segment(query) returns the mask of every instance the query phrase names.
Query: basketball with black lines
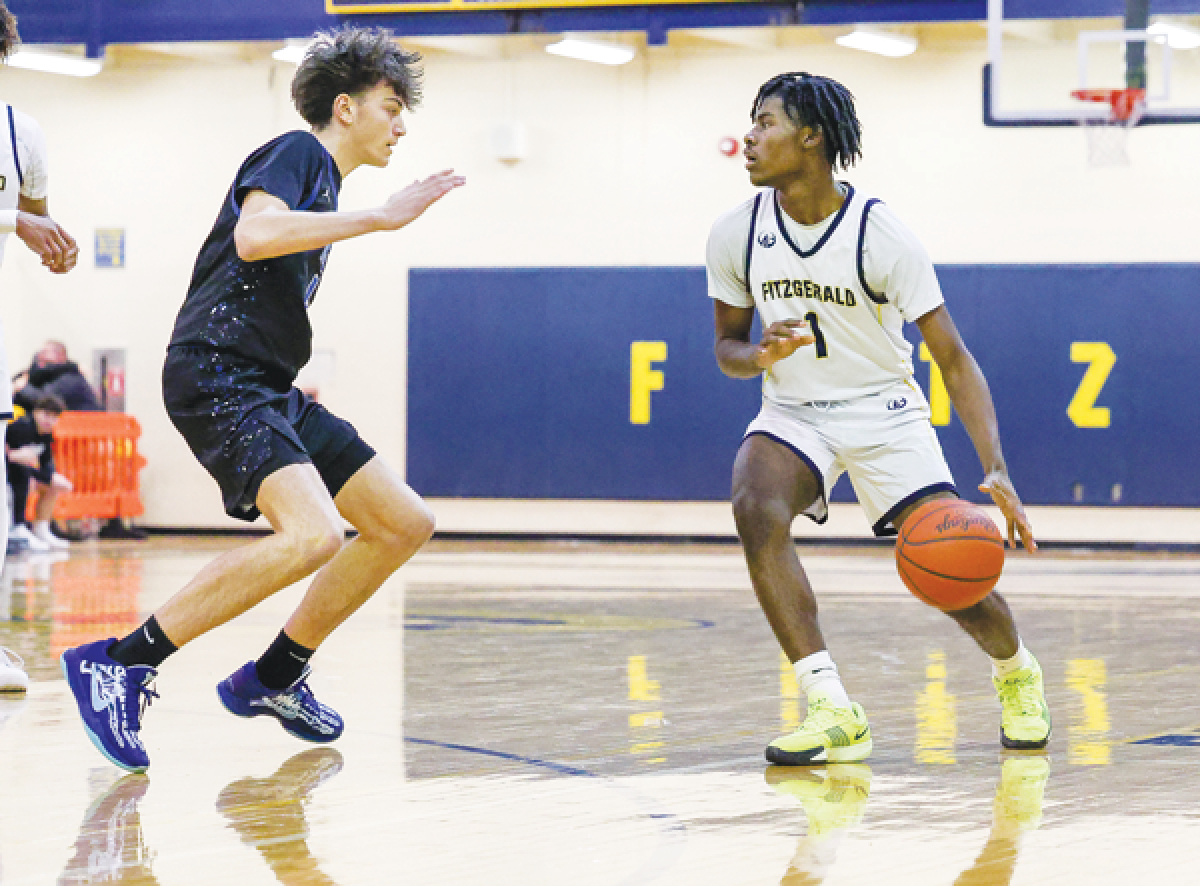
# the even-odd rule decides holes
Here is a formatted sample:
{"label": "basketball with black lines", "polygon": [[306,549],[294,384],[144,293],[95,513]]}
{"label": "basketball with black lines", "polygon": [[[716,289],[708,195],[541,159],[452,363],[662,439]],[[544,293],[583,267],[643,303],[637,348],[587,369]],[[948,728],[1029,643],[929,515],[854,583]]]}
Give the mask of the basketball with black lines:
{"label": "basketball with black lines", "polygon": [[968,608],[985,598],[995,586],[1002,572],[1005,554],[1003,538],[995,523],[979,506],[957,499],[935,499],[920,506],[903,523],[895,549],[898,572],[910,591],[925,603],[948,612]]}

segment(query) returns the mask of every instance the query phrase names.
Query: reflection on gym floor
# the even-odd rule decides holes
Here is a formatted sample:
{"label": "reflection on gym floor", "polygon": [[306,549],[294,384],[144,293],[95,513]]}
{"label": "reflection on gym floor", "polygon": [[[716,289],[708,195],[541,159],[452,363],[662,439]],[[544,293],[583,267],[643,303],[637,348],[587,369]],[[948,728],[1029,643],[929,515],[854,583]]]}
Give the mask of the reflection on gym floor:
{"label": "reflection on gym floor", "polygon": [[900,591],[887,559],[872,551],[821,551],[805,557],[821,595],[825,629],[848,686],[870,713],[877,750],[866,763],[796,768],[766,766],[761,747],[802,715],[798,689],[755,604],[736,551],[725,548],[438,545],[425,552],[318,653],[313,680],[349,723],[337,746],[305,748],[272,723],[235,720],[219,709],[213,685],[272,635],[302,589],[289,591],[183,651],[164,667],[144,734],[153,761],[149,774],[124,776],[104,763],[82,733],[56,665],[63,646],[120,632],[171,593],[223,543],[158,540],[142,546],[74,549],[69,558],[19,561],[0,584],[0,642],[25,658],[34,682],[28,694],[0,696],[0,884],[274,884],[320,886],[380,883],[703,884],[1116,884],[1190,873],[1200,858],[1200,779],[1194,778],[1200,746],[1194,626],[1200,622],[1200,560],[1181,558],[1013,558],[1003,584],[1029,644],[1043,661],[1056,729],[1047,753],[1003,752],[986,660],[946,620]]}

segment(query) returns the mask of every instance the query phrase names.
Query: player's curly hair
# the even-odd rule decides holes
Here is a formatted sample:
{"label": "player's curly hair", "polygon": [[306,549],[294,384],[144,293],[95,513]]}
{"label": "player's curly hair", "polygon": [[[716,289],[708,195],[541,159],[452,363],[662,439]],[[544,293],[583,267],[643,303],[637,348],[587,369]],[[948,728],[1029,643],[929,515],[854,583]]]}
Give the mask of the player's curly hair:
{"label": "player's curly hair", "polygon": [[776,75],[761,86],[752,106],[751,119],[756,117],[764,101],[769,97],[777,95],[781,98],[788,117],[794,124],[811,126],[821,130],[827,159],[832,167],[847,169],[861,156],[861,125],[856,115],[853,96],[846,87],[832,79],[803,72],[793,72]]}
{"label": "player's curly hair", "polygon": [[7,8],[6,4],[0,0],[0,62],[6,59],[16,51],[21,43],[17,28],[17,21],[15,17]]}
{"label": "player's curly hair", "polygon": [[340,94],[358,96],[385,81],[392,87],[407,109],[415,108],[421,100],[421,55],[405,50],[393,41],[391,32],[380,28],[346,27],[317,34],[299,66],[291,86],[293,103],[302,117],[311,125],[319,128],[328,125],[332,118],[334,102]]}

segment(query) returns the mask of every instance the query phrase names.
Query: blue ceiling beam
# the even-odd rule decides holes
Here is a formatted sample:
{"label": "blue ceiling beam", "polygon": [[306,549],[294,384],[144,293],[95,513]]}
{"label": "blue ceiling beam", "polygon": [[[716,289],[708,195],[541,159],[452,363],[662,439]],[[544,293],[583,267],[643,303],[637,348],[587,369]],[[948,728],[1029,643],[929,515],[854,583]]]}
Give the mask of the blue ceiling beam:
{"label": "blue ceiling beam", "polygon": [[[324,0],[8,0],[8,6],[18,17],[22,36],[29,43],[85,44],[91,54],[99,54],[107,43],[274,40],[305,36],[344,21],[377,24],[408,36],[583,31],[646,31],[652,43],[663,42],[669,29],[687,28],[782,25],[844,25],[878,22],[982,21],[986,15],[986,0],[809,0],[805,2],[758,2],[527,10],[333,16],[324,12]],[[1125,0],[1006,0],[1006,16],[1013,18],[1061,18],[1124,15]],[[1152,0],[1151,14],[1195,14],[1198,0]]]}

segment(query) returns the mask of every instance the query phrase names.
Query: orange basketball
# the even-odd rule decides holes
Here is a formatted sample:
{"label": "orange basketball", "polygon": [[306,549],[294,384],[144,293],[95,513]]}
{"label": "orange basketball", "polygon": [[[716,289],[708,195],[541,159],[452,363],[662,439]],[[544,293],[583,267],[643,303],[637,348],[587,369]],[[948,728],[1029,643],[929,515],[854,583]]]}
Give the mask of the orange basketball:
{"label": "orange basketball", "polygon": [[979,602],[989,594],[999,579],[1004,563],[1004,541],[996,525],[982,509],[975,505],[958,499],[935,499],[920,506],[908,518],[901,529],[895,550],[898,571],[907,588],[923,602],[948,612],[967,608]]}

